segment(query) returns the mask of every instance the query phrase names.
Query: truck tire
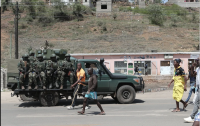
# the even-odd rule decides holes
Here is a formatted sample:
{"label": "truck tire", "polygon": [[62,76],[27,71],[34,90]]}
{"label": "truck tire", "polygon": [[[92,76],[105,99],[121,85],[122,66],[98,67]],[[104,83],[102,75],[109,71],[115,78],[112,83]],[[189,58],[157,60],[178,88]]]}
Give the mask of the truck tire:
{"label": "truck tire", "polygon": [[40,103],[44,106],[53,106],[57,105],[57,104],[59,100],[59,96],[57,92],[41,92],[39,98]]}
{"label": "truck tire", "polygon": [[20,100],[23,102],[35,101],[35,99],[34,98],[30,98],[23,94],[24,95],[20,95]]}
{"label": "truck tire", "polygon": [[135,99],[136,94],[134,88],[128,85],[123,85],[125,86],[122,86],[118,89],[117,94],[117,100],[120,102],[118,103],[124,104],[128,104],[132,103]]}

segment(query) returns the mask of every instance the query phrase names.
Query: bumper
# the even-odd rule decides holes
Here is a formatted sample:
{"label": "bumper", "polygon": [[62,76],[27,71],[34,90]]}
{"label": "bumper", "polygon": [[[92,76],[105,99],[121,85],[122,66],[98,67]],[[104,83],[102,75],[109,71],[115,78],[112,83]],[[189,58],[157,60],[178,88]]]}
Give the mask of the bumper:
{"label": "bumper", "polygon": [[145,88],[145,84],[143,78],[142,77],[138,77],[140,80],[140,87],[141,91]]}

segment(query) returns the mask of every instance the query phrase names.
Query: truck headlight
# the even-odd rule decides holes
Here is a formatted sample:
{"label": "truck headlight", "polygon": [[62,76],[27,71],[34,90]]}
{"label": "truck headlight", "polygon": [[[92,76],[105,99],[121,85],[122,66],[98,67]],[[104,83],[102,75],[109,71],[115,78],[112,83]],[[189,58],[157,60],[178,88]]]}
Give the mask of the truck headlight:
{"label": "truck headlight", "polygon": [[138,83],[139,83],[140,79],[139,81],[139,78],[134,78],[133,80]]}

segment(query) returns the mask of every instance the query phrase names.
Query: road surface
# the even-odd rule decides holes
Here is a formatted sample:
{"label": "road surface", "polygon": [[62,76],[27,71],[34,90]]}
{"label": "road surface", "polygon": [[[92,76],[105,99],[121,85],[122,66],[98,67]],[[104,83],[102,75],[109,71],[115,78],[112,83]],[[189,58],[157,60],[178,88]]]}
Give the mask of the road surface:
{"label": "road surface", "polygon": [[[193,123],[185,123],[183,118],[187,117],[191,114],[193,107],[193,103],[189,104],[185,111],[177,112],[171,112],[175,107],[175,102],[172,98],[172,90],[166,90],[166,91],[146,93],[145,94],[139,93],[136,96],[136,100],[131,104],[119,104],[114,101],[111,97],[107,97],[100,101],[101,104],[107,115],[96,115],[100,112],[97,106],[91,100],[89,103],[91,107],[89,110],[86,110],[86,115],[78,115],[77,112],[81,110],[82,103],[82,99],[78,99],[78,106],[73,110],[67,110],[67,106],[71,104],[71,100],[64,100],[59,101],[58,105],[53,107],[45,107],[41,106],[39,102],[30,102],[24,103],[19,101],[18,97],[10,97],[10,92],[1,92],[1,125],[4,126],[134,126],[191,126]],[[185,92],[183,98],[185,100],[189,92]],[[192,102],[193,94],[189,102]],[[180,102],[180,108],[184,107]]]}

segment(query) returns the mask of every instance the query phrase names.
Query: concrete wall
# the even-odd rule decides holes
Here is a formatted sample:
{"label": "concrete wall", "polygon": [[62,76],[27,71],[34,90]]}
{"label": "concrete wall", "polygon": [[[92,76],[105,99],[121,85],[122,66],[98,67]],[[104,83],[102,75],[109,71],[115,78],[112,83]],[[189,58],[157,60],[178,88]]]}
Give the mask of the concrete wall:
{"label": "concrete wall", "polygon": [[82,0],[82,4],[89,7],[93,7],[93,5],[92,0]]}
{"label": "concrete wall", "polygon": [[[107,13],[105,12],[110,13],[112,10],[112,1],[110,0],[102,0],[97,2],[96,11],[98,13]],[[102,9],[102,7],[101,9],[102,5],[107,5],[107,9]]]}
{"label": "concrete wall", "polygon": [[182,7],[200,7],[200,2],[177,2],[176,4]]}

